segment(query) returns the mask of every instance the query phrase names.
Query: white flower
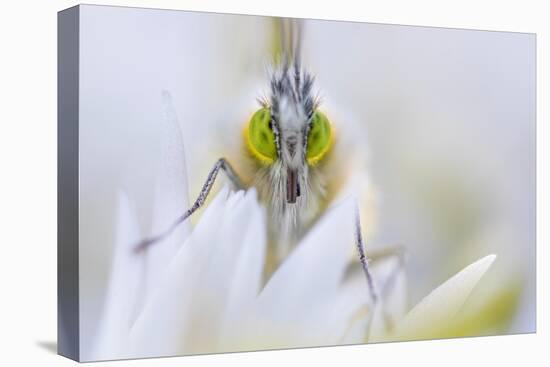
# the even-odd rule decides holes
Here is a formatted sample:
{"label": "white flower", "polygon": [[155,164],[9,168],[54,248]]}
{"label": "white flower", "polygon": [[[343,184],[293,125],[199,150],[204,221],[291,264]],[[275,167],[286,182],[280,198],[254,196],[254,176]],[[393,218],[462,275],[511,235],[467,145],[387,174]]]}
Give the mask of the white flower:
{"label": "white flower", "polygon": [[[342,199],[328,210],[267,281],[264,286],[263,274],[267,242],[266,235],[266,216],[263,207],[257,202],[255,189],[231,193],[225,187],[211,201],[192,230],[187,222],[167,240],[153,246],[144,253],[135,254],[134,246],[147,235],[140,230],[133,204],[123,192],[118,197],[117,238],[110,282],[93,357],[97,359],[129,358],[359,343],[365,342],[370,329],[372,341],[414,337],[424,329],[453,318],[495,257],[487,257],[472,265],[434,291],[406,315],[406,290],[404,274],[400,273],[393,286],[374,311],[369,302],[369,295],[365,280],[360,272],[348,275],[348,266],[354,252],[353,223],[354,203],[351,197]],[[182,140],[177,120],[166,95],[167,118],[162,126],[165,141],[157,177],[152,232],[161,230],[188,206],[186,174]],[[373,267],[377,288],[382,289],[389,277],[392,259]],[[393,323],[392,332],[387,329],[388,315]]]}
{"label": "white flower", "polygon": [[[310,346],[339,344],[343,342],[362,342],[364,331],[351,339],[353,315],[368,302],[368,294],[364,280],[359,277],[353,281],[342,282],[348,260],[349,246],[353,245],[352,236],[353,208],[351,200],[345,201],[328,212],[262,288],[262,277],[266,244],[264,211],[256,200],[255,190],[230,194],[224,188],[216,197],[205,211],[200,221],[174,257],[167,264],[155,290],[151,292],[140,313],[129,320],[126,311],[134,308],[132,299],[139,295],[136,284],[138,271],[123,276],[124,282],[114,282],[114,310],[104,326],[108,332],[100,337],[99,358],[137,357]],[[123,197],[120,204],[121,231],[132,234],[123,239],[139,238],[135,225],[123,218],[133,218]],[[127,255],[126,264],[134,264],[132,249],[127,246],[135,241],[120,242]],[[366,316],[356,321],[366,331]],[[124,319],[125,325],[120,325],[118,318]]]}

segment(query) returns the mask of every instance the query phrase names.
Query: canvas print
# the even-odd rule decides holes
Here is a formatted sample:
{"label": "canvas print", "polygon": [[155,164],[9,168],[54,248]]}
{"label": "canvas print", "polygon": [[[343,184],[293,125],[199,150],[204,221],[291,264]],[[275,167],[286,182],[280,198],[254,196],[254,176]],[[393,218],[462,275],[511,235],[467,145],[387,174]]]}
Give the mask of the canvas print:
{"label": "canvas print", "polygon": [[70,358],[89,361],[312,347],[535,332],[535,34],[531,34],[119,7],[83,5],[59,12],[59,351]]}

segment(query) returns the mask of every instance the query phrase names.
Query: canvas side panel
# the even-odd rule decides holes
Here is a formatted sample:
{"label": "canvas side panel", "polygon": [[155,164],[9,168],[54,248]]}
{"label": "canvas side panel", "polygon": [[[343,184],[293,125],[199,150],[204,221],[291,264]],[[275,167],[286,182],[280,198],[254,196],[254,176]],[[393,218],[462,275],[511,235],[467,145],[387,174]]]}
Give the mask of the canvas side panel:
{"label": "canvas side panel", "polygon": [[58,354],[79,361],[79,244],[78,240],[79,226],[79,165],[78,143],[79,129],[79,17],[80,10],[78,6],[58,12],[58,163],[58,295]]}

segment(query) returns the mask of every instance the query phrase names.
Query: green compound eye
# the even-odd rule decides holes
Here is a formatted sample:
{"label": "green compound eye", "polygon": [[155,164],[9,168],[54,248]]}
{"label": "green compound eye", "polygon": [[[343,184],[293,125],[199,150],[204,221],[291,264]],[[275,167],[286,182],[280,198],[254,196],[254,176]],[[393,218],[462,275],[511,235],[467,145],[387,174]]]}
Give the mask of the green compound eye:
{"label": "green compound eye", "polygon": [[306,154],[307,160],[310,165],[316,165],[331,148],[333,140],[331,129],[331,125],[327,117],[319,111],[313,113],[307,144],[307,150]]}
{"label": "green compound eye", "polygon": [[267,108],[262,108],[255,112],[251,119],[247,130],[245,134],[249,149],[256,159],[257,158],[262,164],[271,164],[277,157],[277,152],[274,134],[270,126],[271,119],[270,110]]}

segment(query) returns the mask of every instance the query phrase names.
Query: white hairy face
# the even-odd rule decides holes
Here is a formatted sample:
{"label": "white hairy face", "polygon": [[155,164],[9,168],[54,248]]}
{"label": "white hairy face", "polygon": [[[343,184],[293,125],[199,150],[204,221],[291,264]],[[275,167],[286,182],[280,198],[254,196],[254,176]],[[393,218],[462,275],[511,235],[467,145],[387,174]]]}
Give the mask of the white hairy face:
{"label": "white hairy face", "polygon": [[258,170],[255,179],[255,185],[258,189],[261,198],[266,204],[271,217],[271,232],[277,243],[278,251],[280,256],[284,256],[293,243],[300,237],[319,213],[321,206],[321,202],[325,195],[323,181],[319,170],[315,167],[309,165],[306,158],[308,135],[310,128],[312,115],[316,106],[311,91],[313,79],[307,72],[293,68],[285,70],[280,70],[274,73],[271,80],[271,96],[269,106],[271,114],[271,124],[275,137],[277,149],[277,157],[272,164]]}

